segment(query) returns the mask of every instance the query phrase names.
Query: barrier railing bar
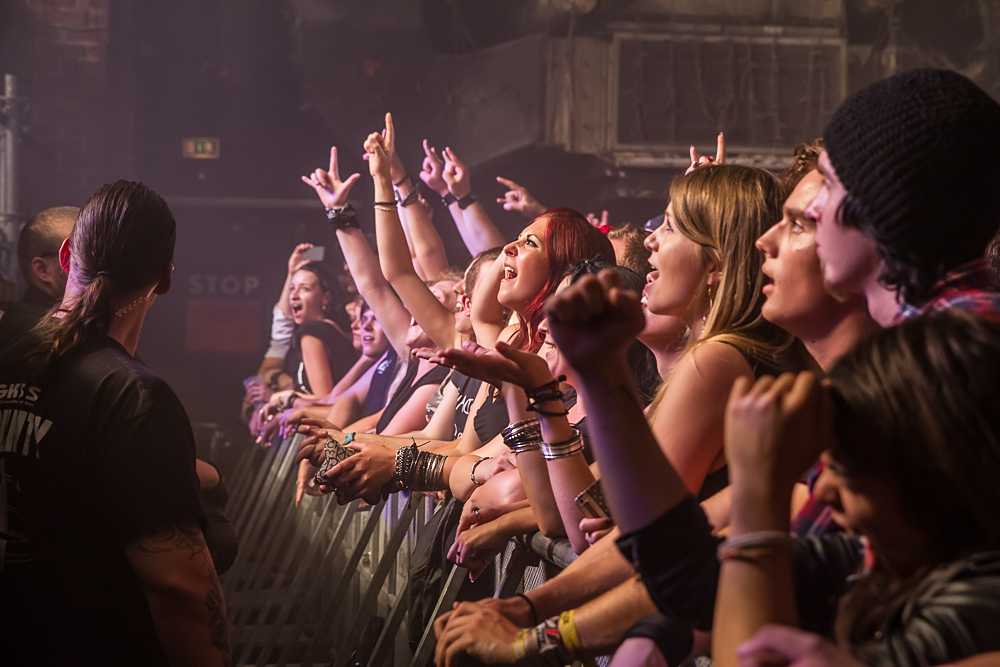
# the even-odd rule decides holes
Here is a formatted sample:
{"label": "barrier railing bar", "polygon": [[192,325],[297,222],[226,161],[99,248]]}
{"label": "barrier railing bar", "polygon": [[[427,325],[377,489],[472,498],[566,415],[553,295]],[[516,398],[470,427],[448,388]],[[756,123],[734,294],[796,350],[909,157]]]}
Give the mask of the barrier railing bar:
{"label": "barrier railing bar", "polygon": [[239,512],[233,519],[234,526],[238,535],[242,535],[246,528],[250,515],[266,485],[266,481],[280,461],[279,452],[285,445],[287,441],[283,441],[280,447],[271,447],[267,449],[251,485],[248,489],[247,495],[242,501]]}
{"label": "barrier railing bar", "polygon": [[251,472],[255,461],[263,456],[263,453],[259,447],[254,446],[241,457],[238,465],[231,475],[227,475],[227,488],[229,488],[229,505],[234,508],[242,507],[244,496],[248,489],[252,478]]}
{"label": "barrier railing bar", "polygon": [[433,628],[434,622],[442,612],[450,609],[457,597],[465,576],[468,574],[469,570],[454,564],[431,615],[431,619],[425,628],[417,648],[410,662],[410,667],[424,667],[432,655],[436,646],[436,638]]}
{"label": "barrier railing bar", "polygon": [[240,539],[247,557],[234,563],[232,577],[228,579],[229,588],[224,590],[227,596],[234,590],[238,582],[242,580],[244,573],[253,561],[253,557],[256,553],[258,540],[268,522],[261,515],[275,510],[274,501],[279,489],[286,485],[287,481],[286,477],[291,466],[291,462],[298,448],[297,446],[301,436],[297,435],[283,443],[277,457],[279,463],[271,477],[265,481],[265,489],[250,516],[248,532],[245,536],[241,534]]}
{"label": "barrier railing bar", "polygon": [[409,595],[409,587],[407,584],[397,596],[387,618],[386,622],[367,663],[365,667],[379,667],[384,664],[394,647],[397,633],[407,612]]}
{"label": "barrier railing bar", "polygon": [[375,612],[379,594],[391,568],[395,568],[396,558],[400,546],[409,529],[419,501],[411,496],[408,500],[404,509],[397,518],[396,525],[386,543],[380,559],[368,585],[352,626],[338,652],[334,667],[345,667],[350,656],[357,646],[362,632]]}
{"label": "barrier railing bar", "polygon": [[[235,641],[242,638],[242,632],[246,630],[251,613],[255,606],[270,607],[270,603],[260,597],[269,589],[266,585],[268,569],[277,559],[281,550],[285,548],[284,556],[274,575],[273,583],[270,588],[272,594],[280,589],[281,583],[302,541],[308,539],[307,535],[297,529],[294,515],[297,509],[290,498],[287,502],[286,510],[275,530],[269,531],[273,536],[270,547],[264,558],[259,561],[247,577],[247,581],[240,596],[240,605],[242,612],[239,617],[239,623],[235,625],[231,634]],[[324,517],[330,504],[325,504],[322,517]],[[262,608],[259,614],[263,615],[267,612]],[[260,624],[260,617],[256,625]]]}
{"label": "barrier railing bar", "polygon": [[[290,615],[293,604],[297,601],[298,593],[314,574],[311,564],[322,543],[321,538],[328,524],[320,521],[313,533],[307,552],[303,559],[277,615],[271,631],[265,639],[258,663],[259,667],[266,665],[268,656],[273,649],[282,628]],[[358,503],[354,502],[346,506],[340,516],[333,539],[326,543],[320,554],[319,567],[324,563],[346,538],[352,520],[358,509]],[[304,608],[300,610],[292,637],[298,637],[304,626],[307,614]],[[338,506],[331,502],[328,507],[329,522],[336,516]],[[245,659],[249,658],[249,648],[244,650]]]}
{"label": "barrier railing bar", "polygon": [[[302,667],[309,667],[314,664],[314,655],[320,644],[325,639],[323,630],[330,627],[338,612],[343,608],[340,604],[345,593],[371,537],[380,520],[380,515],[385,505],[386,500],[382,500],[370,510],[364,529],[339,578],[324,606],[322,615],[318,627],[318,631],[310,644],[302,663]],[[279,660],[279,666],[283,664],[284,654]],[[287,652],[287,645],[283,653]]]}

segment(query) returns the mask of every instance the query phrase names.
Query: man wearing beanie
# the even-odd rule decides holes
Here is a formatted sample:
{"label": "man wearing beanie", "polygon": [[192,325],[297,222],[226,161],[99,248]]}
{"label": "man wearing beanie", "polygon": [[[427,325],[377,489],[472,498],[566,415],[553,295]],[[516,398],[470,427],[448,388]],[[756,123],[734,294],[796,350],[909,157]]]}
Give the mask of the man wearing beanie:
{"label": "man wearing beanie", "polygon": [[956,307],[1000,320],[1000,299],[983,253],[1000,226],[1000,207],[993,192],[1000,179],[1000,105],[966,77],[948,70],[918,69],[878,81],[847,98],[835,112],[824,134],[825,150],[818,162],[826,183],[805,214],[816,222],[817,250],[823,262],[825,277],[833,293],[863,293],[873,316],[884,327],[927,312]]}

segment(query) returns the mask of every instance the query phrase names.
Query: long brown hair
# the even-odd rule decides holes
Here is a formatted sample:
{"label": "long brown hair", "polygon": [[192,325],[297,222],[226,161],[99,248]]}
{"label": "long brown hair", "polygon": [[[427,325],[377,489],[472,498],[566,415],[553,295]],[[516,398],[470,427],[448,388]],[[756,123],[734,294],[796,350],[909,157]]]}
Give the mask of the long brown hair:
{"label": "long brown hair", "polygon": [[[670,192],[676,230],[700,245],[704,261],[715,263],[721,273],[721,280],[711,296],[711,304],[700,338],[690,342],[688,352],[708,342],[726,342],[747,354],[778,367],[787,365],[794,348],[794,337],[764,319],[762,315],[764,277],[761,271],[764,257],[755,247],[755,240],[781,219],[785,193],[782,182],[766,170],[729,164],[703,167],[674,180]],[[649,412],[652,420],[670,381],[662,384]],[[707,293],[710,289],[707,284],[700,289]]]}
{"label": "long brown hair", "polygon": [[77,219],[69,240],[73,265],[70,281],[80,288],[79,298],[68,311],[57,305],[52,314],[63,310],[63,318],[44,317],[33,330],[39,342],[29,356],[32,365],[41,371],[79,345],[106,335],[114,315],[114,302],[154,285],[172,262],[176,233],[176,223],[166,202],[142,183],[121,180],[103,186],[90,197]]}
{"label": "long brown hair", "polygon": [[911,525],[924,534],[930,551],[927,562],[902,582],[877,566],[871,574],[859,582],[845,598],[838,624],[838,637],[853,648],[867,641],[904,607],[931,569],[977,552],[1000,550],[1000,409],[997,380],[1000,376],[1000,324],[955,309],[910,321],[865,338],[830,371],[835,406],[834,443],[829,453],[848,478],[864,475],[896,491]]}

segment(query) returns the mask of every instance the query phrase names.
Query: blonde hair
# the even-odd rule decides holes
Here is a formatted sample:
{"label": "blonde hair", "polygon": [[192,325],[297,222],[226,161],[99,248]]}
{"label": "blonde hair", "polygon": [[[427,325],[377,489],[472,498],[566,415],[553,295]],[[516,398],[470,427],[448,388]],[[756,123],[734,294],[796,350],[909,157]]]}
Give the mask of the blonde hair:
{"label": "blonde hair", "polygon": [[[704,260],[715,265],[721,273],[721,278],[714,291],[706,284],[702,289],[711,303],[701,335],[697,340],[689,341],[685,355],[709,342],[728,343],[747,355],[776,366],[787,364],[792,352],[795,337],[763,319],[762,314],[764,277],[761,271],[764,255],[755,248],[755,241],[781,218],[785,190],[779,178],[764,170],[738,165],[710,165],[675,179],[670,191],[675,226],[678,232],[700,245]],[[651,421],[669,383],[669,376],[655,398],[649,412]]]}

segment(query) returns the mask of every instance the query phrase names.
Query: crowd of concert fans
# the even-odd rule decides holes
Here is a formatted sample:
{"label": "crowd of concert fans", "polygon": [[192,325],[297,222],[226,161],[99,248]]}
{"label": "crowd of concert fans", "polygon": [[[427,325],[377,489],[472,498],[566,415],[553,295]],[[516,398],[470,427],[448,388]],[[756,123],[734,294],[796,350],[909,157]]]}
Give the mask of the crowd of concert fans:
{"label": "crowd of concert fans", "polygon": [[[664,216],[640,227],[542,205],[523,186],[499,177],[509,191],[497,203],[528,221],[514,240],[504,238],[473,191],[468,168],[451,150],[424,146],[421,169],[406,168],[391,118],[363,144],[375,194],[373,204],[349,198],[359,173],[342,179],[333,147],[328,167],[303,176],[335,229],[350,285],[309,258],[309,244],[294,248],[273,318],[271,343],[256,376],[245,382],[244,418],[261,447],[301,432],[296,503],[307,493],[341,504],[423,492],[441,502],[421,538],[431,569],[446,561],[468,567],[472,588],[511,539],[536,532],[568,542],[577,558],[540,587],[500,600],[487,588],[435,619],[437,665],[451,667],[468,655],[488,664],[566,665],[611,655],[611,665],[677,665],[701,655],[720,665],[999,665],[1000,645],[1000,207],[992,189],[1000,180],[1000,105],[969,80],[951,71],[923,69],[884,79],[850,96],[834,113],[822,137],[797,147],[782,175],[727,162],[722,134],[715,157],[691,154],[691,167],[673,181]],[[140,184],[104,188],[87,203],[58,259],[70,275],[61,320],[49,317],[0,357],[0,382],[36,382],[44,394],[93,389],[118,421],[95,421],[92,434],[136,434],[134,414],[177,399],[130,358],[146,307],[169,286],[173,220],[161,230],[130,233],[101,220],[168,214]],[[132,507],[109,518],[151,604],[153,626],[163,628],[147,561],[184,537],[202,545],[203,516],[187,496],[138,516]],[[440,197],[473,260],[454,268],[433,219],[433,196]],[[112,353],[128,376],[107,387],[87,353],[105,334],[118,342]],[[24,476],[23,502],[37,500],[42,473],[6,448],[4,461]],[[355,206],[374,206],[374,249],[359,226]],[[211,613],[200,649],[228,650]],[[138,381],[144,390],[125,407],[113,392]],[[62,525],[35,509],[38,534]],[[154,440],[189,439],[179,424]],[[193,455],[178,455],[174,467],[190,465],[195,486]]]}

